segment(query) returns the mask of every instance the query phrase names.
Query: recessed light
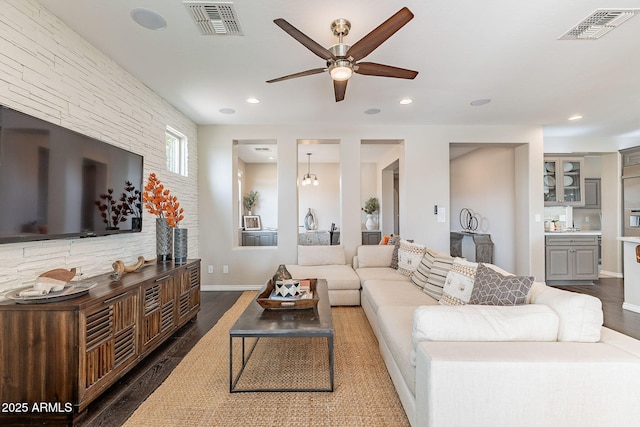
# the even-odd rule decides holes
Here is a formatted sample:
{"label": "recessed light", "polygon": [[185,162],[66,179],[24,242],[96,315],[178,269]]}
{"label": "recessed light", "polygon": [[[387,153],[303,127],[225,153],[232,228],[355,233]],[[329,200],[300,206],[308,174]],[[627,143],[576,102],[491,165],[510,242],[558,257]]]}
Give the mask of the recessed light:
{"label": "recessed light", "polygon": [[405,105],[410,104],[414,101],[410,98],[405,98],[401,100],[400,99],[400,104]]}
{"label": "recessed light", "polygon": [[377,108],[371,108],[364,111],[365,114],[372,115],[377,114],[381,112],[381,110]]}
{"label": "recessed light", "polygon": [[571,121],[582,119],[584,117],[581,115],[574,115],[570,117],[567,119]]}
{"label": "recessed light", "polygon": [[133,20],[140,25],[148,29],[153,30],[161,30],[167,28],[167,23],[165,19],[159,14],[155,11],[143,8],[136,8],[130,11],[130,15]]}
{"label": "recessed light", "polygon": [[222,108],[218,111],[221,113],[226,114],[234,114],[235,112],[235,110],[230,108]]}
{"label": "recessed light", "polygon": [[260,103],[260,100],[254,97],[249,97],[251,98],[246,99],[246,103],[247,102],[251,104],[256,104]]}
{"label": "recessed light", "polygon": [[491,102],[491,99],[485,98],[481,99],[478,99],[471,101],[470,105],[473,106],[480,106],[485,105]]}

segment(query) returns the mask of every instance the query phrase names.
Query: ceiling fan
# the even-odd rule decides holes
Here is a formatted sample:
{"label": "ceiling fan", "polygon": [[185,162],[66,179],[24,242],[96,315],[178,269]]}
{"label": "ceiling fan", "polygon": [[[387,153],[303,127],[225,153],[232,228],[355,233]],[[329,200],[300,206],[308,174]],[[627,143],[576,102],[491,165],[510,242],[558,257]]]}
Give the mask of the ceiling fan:
{"label": "ceiling fan", "polygon": [[267,83],[273,83],[295,78],[317,74],[328,71],[333,80],[336,103],[344,99],[348,80],[354,72],[358,74],[408,79],[414,79],[419,72],[406,69],[370,62],[357,62],[368,55],[410,21],[415,16],[408,8],[404,7],[353,45],[351,46],[343,43],[343,37],[349,33],[351,23],[345,19],[337,19],[330,25],[334,35],[338,37],[338,44],[332,46],[327,49],[310,38],[282,18],[275,19],[274,23],[315,54],[326,61],[326,67],[312,69],[288,75],[267,81]]}

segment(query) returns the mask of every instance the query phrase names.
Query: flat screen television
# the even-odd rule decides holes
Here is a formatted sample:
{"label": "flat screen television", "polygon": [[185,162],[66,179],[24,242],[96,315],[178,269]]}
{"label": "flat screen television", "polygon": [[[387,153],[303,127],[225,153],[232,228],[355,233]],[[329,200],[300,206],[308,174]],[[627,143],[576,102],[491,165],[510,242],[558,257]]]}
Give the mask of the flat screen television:
{"label": "flat screen television", "polygon": [[10,243],[41,240],[100,236],[141,231],[142,215],[140,196],[143,179],[143,156],[0,105],[0,243]]}

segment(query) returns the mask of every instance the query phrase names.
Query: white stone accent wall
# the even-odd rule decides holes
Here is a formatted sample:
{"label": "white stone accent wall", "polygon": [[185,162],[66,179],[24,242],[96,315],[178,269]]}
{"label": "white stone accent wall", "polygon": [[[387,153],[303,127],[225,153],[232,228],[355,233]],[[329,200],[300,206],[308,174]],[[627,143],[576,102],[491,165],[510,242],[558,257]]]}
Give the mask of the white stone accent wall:
{"label": "white stone accent wall", "polygon": [[[185,210],[185,219],[180,225],[189,229],[189,258],[198,258],[198,175],[197,128],[195,123],[86,41],[33,0],[0,0],[0,103],[9,107],[139,154],[143,155],[145,180],[154,171],[178,199]],[[112,262],[119,259],[132,264],[140,255],[155,259],[155,217],[145,212],[143,216],[143,231],[139,233],[92,238],[48,241],[0,245],[0,295],[6,290],[31,284],[39,274],[50,269],[77,267],[85,278],[110,271]],[[166,172],[164,133],[167,125],[186,135],[189,142],[189,178]]]}

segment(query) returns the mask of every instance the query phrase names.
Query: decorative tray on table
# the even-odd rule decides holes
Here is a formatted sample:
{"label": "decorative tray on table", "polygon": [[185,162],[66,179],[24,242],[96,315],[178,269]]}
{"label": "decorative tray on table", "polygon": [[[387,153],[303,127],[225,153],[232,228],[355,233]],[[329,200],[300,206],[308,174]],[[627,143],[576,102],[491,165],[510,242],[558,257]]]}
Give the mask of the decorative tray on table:
{"label": "decorative tray on table", "polygon": [[67,284],[62,291],[52,291],[44,295],[24,296],[20,296],[20,292],[22,291],[31,289],[31,287],[16,289],[5,294],[5,297],[10,299],[19,304],[43,304],[75,298],[89,292],[89,291],[98,283],[90,279],[83,279],[85,280],[72,281]]}
{"label": "decorative tray on table", "polygon": [[275,285],[271,279],[267,284],[265,289],[258,296],[256,300],[260,306],[266,309],[309,309],[315,307],[319,301],[319,297],[316,290],[317,279],[314,278],[310,279],[303,279],[299,280],[300,286],[300,293],[294,296],[284,297],[276,295]]}

